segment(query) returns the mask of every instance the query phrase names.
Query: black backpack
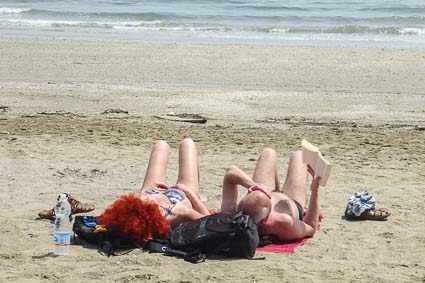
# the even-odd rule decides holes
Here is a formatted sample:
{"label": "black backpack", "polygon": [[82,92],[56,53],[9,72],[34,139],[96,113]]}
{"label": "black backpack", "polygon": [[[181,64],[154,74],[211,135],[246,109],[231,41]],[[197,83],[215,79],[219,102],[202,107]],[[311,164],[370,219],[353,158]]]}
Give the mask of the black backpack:
{"label": "black backpack", "polygon": [[81,244],[87,243],[92,244],[98,247],[100,252],[105,255],[110,256],[116,256],[125,254],[137,248],[142,248],[142,246],[135,242],[129,239],[123,237],[117,234],[112,231],[106,230],[96,231],[95,226],[98,225],[98,218],[93,216],[76,216],[74,221],[73,228],[73,232],[79,237],[74,237],[74,241],[75,240]]}
{"label": "black backpack", "polygon": [[147,248],[150,252],[161,252],[167,255],[173,255],[182,257],[187,261],[195,263],[203,261],[209,255],[221,255],[236,258],[250,258],[254,257],[256,249],[259,243],[259,237],[256,225],[250,216],[246,215],[241,212],[236,213],[218,213],[206,216],[202,218],[180,224],[170,232],[170,237],[165,241],[161,241],[153,240],[148,243]]}
{"label": "black backpack", "polygon": [[125,254],[136,248],[142,248],[150,252],[158,252],[168,255],[180,257],[189,262],[196,263],[204,261],[208,255],[221,255],[236,258],[252,258],[259,243],[259,237],[256,225],[250,216],[237,212],[239,213],[218,213],[206,216],[202,218],[180,224],[174,229],[170,231],[170,236],[166,239],[155,239],[150,241],[143,247],[110,231],[106,231],[96,232],[95,226],[98,222],[96,217],[88,216],[76,216],[73,228],[74,233],[78,235],[77,239],[82,239],[89,243],[97,245],[102,253],[108,256]]}

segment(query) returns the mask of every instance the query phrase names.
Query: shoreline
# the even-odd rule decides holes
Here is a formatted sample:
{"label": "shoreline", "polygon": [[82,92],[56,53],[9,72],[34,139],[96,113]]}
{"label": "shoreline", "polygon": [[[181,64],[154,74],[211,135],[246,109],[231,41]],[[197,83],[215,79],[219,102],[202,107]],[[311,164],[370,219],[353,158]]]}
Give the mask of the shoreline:
{"label": "shoreline", "polygon": [[[425,78],[423,74],[425,50],[385,50],[303,47],[215,46],[130,42],[91,41],[63,39],[0,38],[0,51],[2,58],[0,100],[0,215],[2,240],[0,246],[0,281],[17,282],[61,281],[120,282],[143,280],[150,282],[335,282],[422,282],[425,277],[423,246],[425,147],[423,140],[425,128]],[[97,250],[72,244],[70,256],[57,258],[51,257],[53,225],[48,221],[36,221],[37,211],[51,207],[58,192],[68,192],[81,201],[96,204],[96,210],[88,215],[98,216],[118,195],[137,191],[140,187],[153,141],[160,139],[168,141],[171,147],[168,178],[170,184],[177,178],[177,145],[183,137],[192,137],[197,145],[200,161],[202,194],[208,197],[207,208],[216,210],[220,205],[222,178],[226,169],[234,164],[251,174],[260,151],[266,147],[275,148],[279,156],[279,176],[284,179],[290,152],[299,149],[303,137],[318,146],[334,166],[328,186],[320,190],[320,203],[324,216],[321,227],[312,239],[293,254],[257,253],[263,260],[209,260],[194,266],[176,258],[134,251],[127,255],[109,258],[98,254]],[[377,207],[388,208],[392,214],[386,222],[348,221],[341,219],[349,196],[365,187],[377,200]],[[172,113],[199,114],[208,119],[207,124],[194,124],[163,120],[152,117]],[[116,108],[122,113],[104,113]]]}
{"label": "shoreline", "polygon": [[264,43],[247,39],[242,43],[238,43],[239,39],[236,38],[231,40],[230,39],[219,41],[215,41],[211,39],[190,38],[184,39],[176,37],[169,39],[153,37],[147,37],[144,39],[140,39],[137,35],[133,38],[125,37],[119,38],[115,35],[102,37],[100,36],[85,34],[87,35],[75,34],[72,33],[65,36],[57,35],[44,35],[40,34],[34,35],[34,31],[29,34],[15,34],[12,32],[0,36],[2,38],[13,38],[17,39],[22,38],[26,39],[55,40],[68,40],[85,41],[128,42],[126,43],[135,42],[151,44],[157,43],[160,44],[182,44],[208,46],[247,46],[270,47],[290,47],[294,48],[298,47],[315,48],[344,48],[367,49],[402,50],[409,50],[418,51],[425,50],[425,43],[414,45],[409,42],[394,42],[393,46],[389,45],[380,45],[383,43],[377,42],[372,43],[368,42],[360,42],[362,43],[348,41],[343,43],[339,42],[327,42],[317,43],[321,41],[314,43],[305,43],[294,40],[283,40],[279,42],[274,42],[270,40]]}

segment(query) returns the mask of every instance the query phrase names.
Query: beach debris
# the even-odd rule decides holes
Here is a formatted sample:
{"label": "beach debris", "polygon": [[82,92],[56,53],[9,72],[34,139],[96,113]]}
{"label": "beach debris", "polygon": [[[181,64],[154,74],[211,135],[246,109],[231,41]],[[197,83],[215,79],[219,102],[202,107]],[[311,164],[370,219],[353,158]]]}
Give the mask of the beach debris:
{"label": "beach debris", "polygon": [[95,168],[90,170],[91,175],[98,175],[103,176],[107,174],[107,170],[103,170]]}
{"label": "beach debris", "polygon": [[56,116],[73,117],[86,117],[83,115],[71,112],[64,111],[62,110],[57,110],[59,111],[51,112],[38,112],[37,115],[50,116]]}
{"label": "beach debris", "polygon": [[414,130],[419,131],[425,131],[425,127],[423,127],[415,126]]}
{"label": "beach debris", "polygon": [[[276,124],[283,124],[288,125],[293,127],[308,126],[313,127],[318,126],[333,127],[337,128],[344,127],[349,127],[356,128],[360,126],[355,122],[344,121],[336,120],[318,120],[314,118],[302,117],[288,116],[290,117],[276,118],[267,118],[260,120],[254,120],[259,123]],[[368,127],[367,125],[363,127]]]}
{"label": "beach debris", "polygon": [[116,109],[112,108],[110,109],[108,109],[102,112],[101,114],[129,114],[129,112],[127,111],[115,108]]}
{"label": "beach debris", "polygon": [[167,120],[180,122],[197,123],[204,124],[207,122],[207,118],[204,117],[198,114],[185,113],[177,114],[171,112],[165,115],[156,115],[152,117],[156,117],[155,118]]}
{"label": "beach debris", "polygon": [[0,106],[0,114],[2,114],[6,112],[11,108],[7,106]]}
{"label": "beach debris", "polygon": [[67,167],[61,170],[56,170],[52,168],[48,168],[54,171],[52,175],[59,178],[63,178],[71,176],[75,177],[76,176],[82,178],[92,177],[97,176],[103,176],[107,175],[108,171],[97,168],[95,168],[88,170],[83,170],[80,168],[71,168],[67,166]]}

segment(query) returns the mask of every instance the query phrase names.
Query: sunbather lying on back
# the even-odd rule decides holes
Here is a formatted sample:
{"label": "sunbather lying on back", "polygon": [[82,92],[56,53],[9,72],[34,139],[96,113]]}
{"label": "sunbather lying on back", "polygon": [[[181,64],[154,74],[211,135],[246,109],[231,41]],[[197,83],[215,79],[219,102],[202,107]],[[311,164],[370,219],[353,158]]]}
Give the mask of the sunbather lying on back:
{"label": "sunbather lying on back", "polygon": [[[169,145],[164,141],[157,141],[153,147],[141,191],[136,194],[124,195],[114,202],[99,218],[101,224],[137,242],[143,242],[149,239],[165,237],[170,229],[183,222],[197,219],[210,213],[199,198],[199,167],[196,147],[192,139],[186,138],[179,144],[179,170],[176,184],[169,187],[166,184],[166,173],[169,154]],[[94,210],[94,206],[83,204],[71,197],[72,214]],[[40,212],[39,216],[43,218],[54,219],[54,209]]]}
{"label": "sunbather lying on back", "polygon": [[[253,177],[252,179],[245,173],[236,166],[231,166],[227,171],[223,183],[221,212],[235,212],[241,210],[252,217],[257,224],[260,235],[273,235],[279,240],[293,240],[311,236],[315,233],[319,218],[319,184],[320,178],[314,179],[311,185],[311,194],[308,208],[305,212],[306,196],[306,191],[307,171],[314,177],[314,171],[309,167],[303,164],[301,151],[297,151],[292,153],[285,182],[281,190],[277,173],[277,157],[276,152],[272,149],[268,148],[263,150],[257,162]],[[238,202],[238,185],[244,186],[247,190],[247,194]]]}
{"label": "sunbather lying on back", "polygon": [[196,148],[192,139],[186,138],[180,143],[179,150],[179,169],[177,183],[169,187],[166,184],[166,172],[169,155],[169,145],[163,141],[156,142],[152,150],[148,166],[140,194],[135,195],[123,196],[109,207],[100,217],[101,224],[120,231],[124,232],[137,240],[143,240],[162,237],[167,234],[169,227],[172,228],[183,222],[197,219],[209,214],[209,212],[202,202],[199,196],[199,167]]}

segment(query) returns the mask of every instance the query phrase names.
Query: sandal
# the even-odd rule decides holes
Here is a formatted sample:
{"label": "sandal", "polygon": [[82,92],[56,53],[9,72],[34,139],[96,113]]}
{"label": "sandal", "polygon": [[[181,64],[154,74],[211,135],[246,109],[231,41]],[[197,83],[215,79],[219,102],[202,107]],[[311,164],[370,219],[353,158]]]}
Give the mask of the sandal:
{"label": "sandal", "polygon": [[86,213],[94,210],[95,209],[95,205],[93,204],[88,204],[82,203],[76,199],[74,198],[69,194],[67,194],[68,198],[69,203],[70,201],[71,209],[71,215],[81,213]]}
{"label": "sandal", "polygon": [[368,209],[358,216],[352,214],[348,214],[346,209],[345,215],[346,219],[353,220],[366,220],[383,221],[387,219],[391,214],[388,210],[384,209]]}
{"label": "sandal", "polygon": [[41,219],[46,219],[54,221],[56,217],[55,214],[54,208],[53,208],[49,210],[43,210],[38,213],[38,217]]}
{"label": "sandal", "polygon": [[[74,198],[69,194],[67,194],[68,200],[71,206],[71,215],[72,215],[80,213],[84,213],[92,211],[95,209],[95,205],[82,203],[76,199]],[[56,217],[54,208],[53,208],[49,210],[43,210],[38,213],[38,215],[40,219],[44,219],[55,220]]]}

